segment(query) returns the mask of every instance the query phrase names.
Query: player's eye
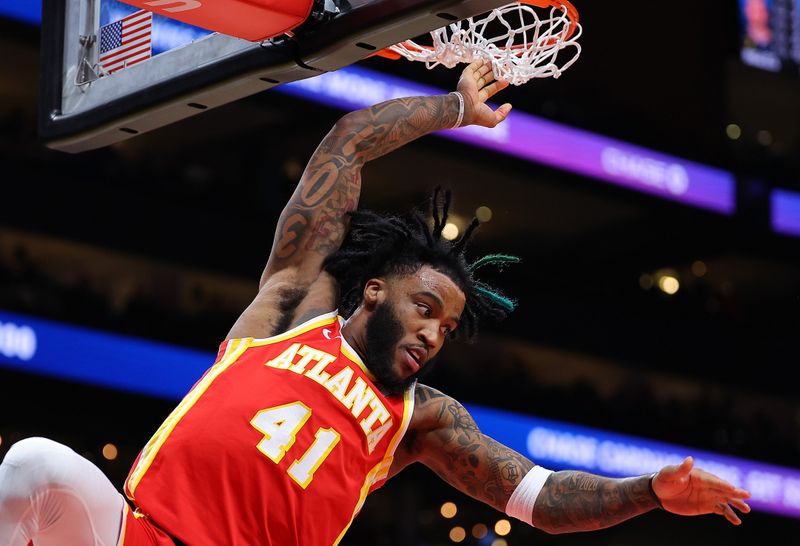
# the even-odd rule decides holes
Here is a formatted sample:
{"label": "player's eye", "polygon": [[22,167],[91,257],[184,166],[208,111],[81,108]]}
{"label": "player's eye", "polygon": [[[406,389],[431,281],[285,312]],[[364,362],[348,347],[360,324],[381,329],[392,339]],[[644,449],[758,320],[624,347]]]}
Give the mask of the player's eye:
{"label": "player's eye", "polygon": [[423,303],[417,303],[418,308],[420,312],[424,317],[428,318],[431,316],[432,312],[431,308],[427,305]]}

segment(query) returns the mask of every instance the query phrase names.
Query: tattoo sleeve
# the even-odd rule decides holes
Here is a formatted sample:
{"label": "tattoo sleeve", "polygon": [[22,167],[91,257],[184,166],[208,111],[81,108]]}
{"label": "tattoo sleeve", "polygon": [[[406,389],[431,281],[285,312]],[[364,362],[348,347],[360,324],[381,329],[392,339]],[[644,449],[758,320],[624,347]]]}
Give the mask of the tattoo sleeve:
{"label": "tattoo sleeve", "polygon": [[[533,462],[480,432],[475,422],[462,405],[453,399],[430,387],[419,385],[416,390],[414,417],[421,422],[406,435],[406,449],[412,453],[412,459],[418,460],[430,467],[446,481],[463,492],[504,512],[509,499],[521,480],[534,466]],[[658,507],[648,485],[649,477],[613,479],[576,471],[563,471],[551,474],[537,497],[533,511],[533,524],[547,533],[560,533],[595,530],[611,526]]]}
{"label": "tattoo sleeve", "polygon": [[563,471],[552,474],[539,494],[533,510],[533,522],[536,527],[551,533],[560,533],[595,530],[608,527],[649,511],[657,507],[649,488],[647,476],[634,478],[616,479],[606,478],[578,471]]}
{"label": "tattoo sleeve", "polygon": [[434,470],[446,481],[461,491],[504,512],[508,500],[522,478],[534,465],[528,459],[480,432],[475,422],[463,406],[453,399],[429,387],[419,386],[416,391],[415,412],[419,411],[430,418],[431,427],[429,431],[424,430],[413,436],[411,449],[418,452],[418,459]]}
{"label": "tattoo sleeve", "polygon": [[310,264],[320,266],[326,256],[337,249],[343,239],[347,226],[347,213],[357,207],[361,186],[360,170],[363,163],[381,156],[421,136],[453,125],[458,115],[458,101],[453,95],[396,99],[348,114],[341,119],[323,140],[313,155],[292,197],[280,217],[268,269],[279,269],[284,266],[301,263],[307,268]]}

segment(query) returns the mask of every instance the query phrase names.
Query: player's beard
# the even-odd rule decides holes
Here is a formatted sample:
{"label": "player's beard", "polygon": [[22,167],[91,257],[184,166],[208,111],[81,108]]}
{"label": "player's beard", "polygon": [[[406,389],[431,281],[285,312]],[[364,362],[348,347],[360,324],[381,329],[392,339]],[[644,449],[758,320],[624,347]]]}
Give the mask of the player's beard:
{"label": "player's beard", "polygon": [[365,349],[366,365],[375,378],[379,389],[386,395],[392,396],[401,394],[416,380],[422,375],[423,371],[427,374],[433,362],[429,361],[421,370],[407,378],[401,378],[395,369],[396,352],[403,335],[403,326],[390,303],[385,302],[378,305],[368,319],[366,325],[366,345]]}

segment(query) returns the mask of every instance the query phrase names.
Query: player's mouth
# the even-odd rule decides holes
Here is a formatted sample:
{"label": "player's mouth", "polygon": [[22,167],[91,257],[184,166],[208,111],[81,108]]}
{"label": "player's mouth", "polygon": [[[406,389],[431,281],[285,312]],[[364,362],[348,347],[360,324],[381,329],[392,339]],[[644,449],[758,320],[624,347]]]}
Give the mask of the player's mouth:
{"label": "player's mouth", "polygon": [[427,354],[427,350],[422,347],[415,347],[413,346],[404,348],[406,366],[412,374],[416,373],[424,364]]}

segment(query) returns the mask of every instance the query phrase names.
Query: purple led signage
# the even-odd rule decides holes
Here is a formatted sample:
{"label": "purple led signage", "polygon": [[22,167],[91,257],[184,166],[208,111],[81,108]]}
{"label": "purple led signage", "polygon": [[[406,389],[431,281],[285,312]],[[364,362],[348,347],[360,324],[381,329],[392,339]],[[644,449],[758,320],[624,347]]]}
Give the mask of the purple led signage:
{"label": "purple led signage", "polygon": [[[441,136],[572,172],[664,198],[726,214],[735,213],[735,180],[730,173],[552,122],[527,114],[513,111],[504,123],[493,129],[474,127],[440,132]],[[346,110],[358,109],[397,97],[444,93],[440,89],[381,74],[358,67],[348,67],[316,77],[287,84],[275,89]]]}
{"label": "purple led signage", "polygon": [[800,193],[783,190],[773,190],[771,194],[771,222],[773,230],[779,233],[789,235],[800,236]]}

